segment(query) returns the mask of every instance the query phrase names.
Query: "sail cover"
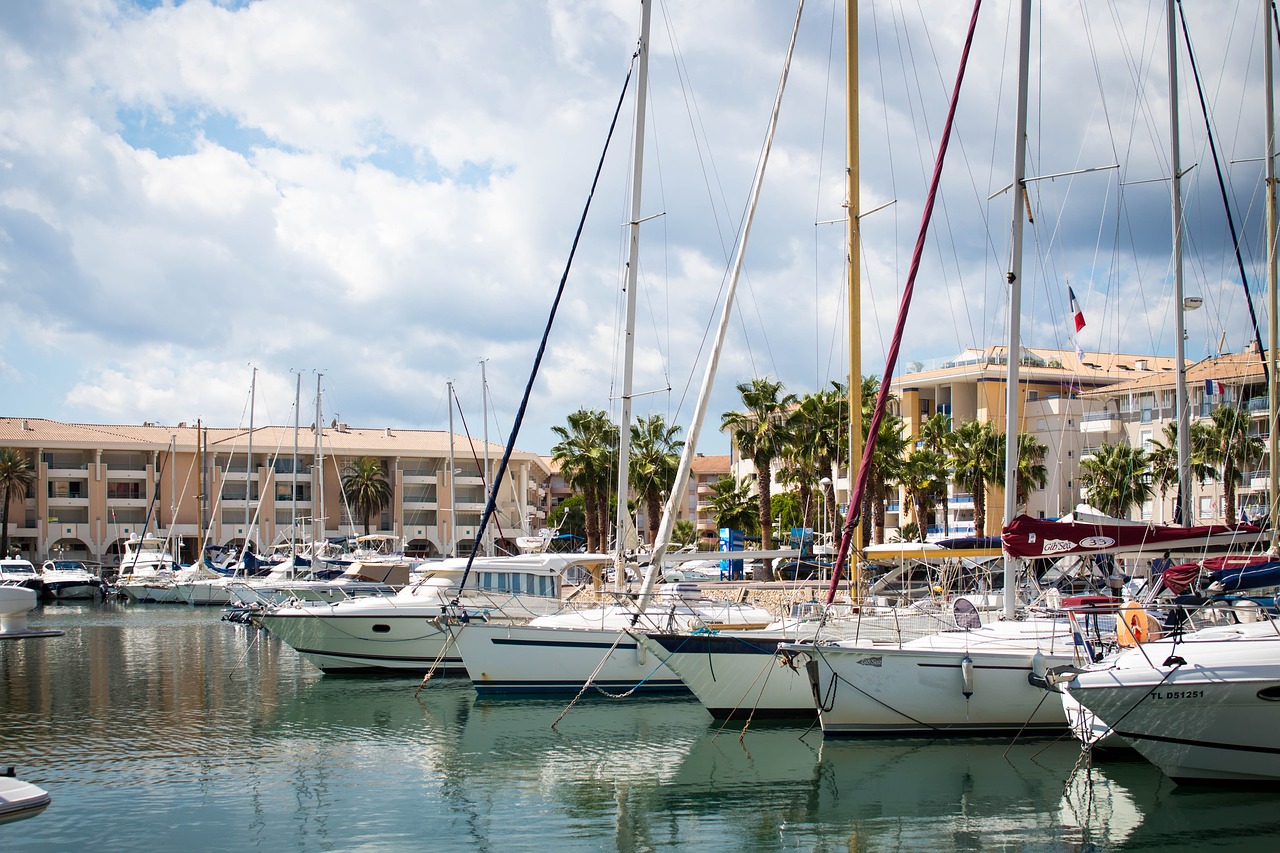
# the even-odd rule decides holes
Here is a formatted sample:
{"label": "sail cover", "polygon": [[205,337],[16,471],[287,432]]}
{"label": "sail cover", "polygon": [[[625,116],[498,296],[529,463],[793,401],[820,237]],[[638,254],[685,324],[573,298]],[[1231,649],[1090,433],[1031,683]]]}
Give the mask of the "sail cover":
{"label": "sail cover", "polygon": [[1048,521],[1021,515],[1003,529],[1002,546],[1011,555],[1022,558],[1029,558],[1110,551],[1146,549],[1151,550],[1180,546],[1197,546],[1206,544],[1213,538],[1239,536],[1242,540],[1255,541],[1260,528],[1249,524],[1182,527],[1147,525],[1135,525],[1131,523],[1092,523]]}

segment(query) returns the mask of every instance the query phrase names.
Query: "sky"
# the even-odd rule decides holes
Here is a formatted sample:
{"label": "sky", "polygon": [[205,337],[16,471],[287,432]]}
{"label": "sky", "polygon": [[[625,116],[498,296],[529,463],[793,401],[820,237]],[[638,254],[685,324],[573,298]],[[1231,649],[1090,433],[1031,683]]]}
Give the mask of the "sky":
{"label": "sky", "polygon": [[[502,442],[511,431],[639,37],[639,0],[185,0],[49,0],[0,4],[0,61],[6,83],[0,117],[0,413],[82,423],[247,425],[253,371],[255,423],[292,424],[298,384],[302,424],[314,421],[318,376],[323,417],[369,428],[447,429],[449,381],[456,387],[455,429]],[[1037,3],[1032,30],[1022,328],[1023,345],[1172,355],[1174,334],[1168,65],[1163,0]],[[652,20],[635,323],[634,416],[659,414],[687,430],[797,9],[783,0],[655,0]],[[735,385],[766,375],[800,396],[845,376],[848,356],[843,236],[846,128],[843,1],[807,2],[700,450],[728,453],[718,416],[741,405]],[[863,373],[881,374],[972,7],[955,0],[862,2],[859,26]],[[1007,321],[1017,28],[1006,2],[982,6],[897,372],[933,366],[969,347],[1004,343]],[[580,407],[620,412],[625,273],[635,109],[634,77],[608,150],[516,446],[547,454],[555,426]],[[1253,300],[1264,318],[1262,4],[1197,0],[1185,10]],[[1187,51],[1180,43],[1178,93],[1184,215],[1184,292],[1204,297],[1204,308],[1187,315],[1187,359],[1243,349],[1253,335]],[[1087,318],[1078,338],[1069,320],[1068,285]]]}

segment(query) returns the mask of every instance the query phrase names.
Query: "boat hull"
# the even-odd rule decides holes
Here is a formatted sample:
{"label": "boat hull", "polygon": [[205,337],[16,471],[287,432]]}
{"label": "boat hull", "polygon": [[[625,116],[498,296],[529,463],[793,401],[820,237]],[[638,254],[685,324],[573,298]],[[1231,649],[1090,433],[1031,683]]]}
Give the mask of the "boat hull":
{"label": "boat hull", "polygon": [[817,712],[807,674],[802,670],[784,665],[776,655],[778,644],[794,637],[723,634],[653,634],[636,636],[636,641],[644,646],[678,676],[709,712],[718,719],[758,718],[813,719]]}
{"label": "boat hull", "polygon": [[588,681],[595,687],[608,692],[645,694],[690,692],[680,678],[623,631],[614,629],[547,627],[473,622],[459,632],[456,643],[473,684],[480,695],[516,694],[571,695],[581,690]]}
{"label": "boat hull", "polygon": [[1121,666],[1082,673],[1065,687],[1068,693],[1104,721],[1166,775],[1178,782],[1249,783],[1280,781],[1280,639],[1268,623],[1272,637],[1211,642],[1156,642],[1127,653]]}
{"label": "boat hull", "polygon": [[95,600],[103,597],[103,583],[95,580],[81,581],[51,581],[45,580],[43,584],[42,594],[46,599],[55,600]]}
{"label": "boat hull", "polygon": [[325,603],[311,606],[285,608],[257,616],[256,622],[293,648],[307,660],[327,674],[391,673],[396,674],[464,674],[466,670],[452,640],[452,635],[438,611],[398,614],[343,615],[331,613]]}
{"label": "boat hull", "polygon": [[1045,668],[1077,662],[1069,637],[1064,639],[1053,626],[1024,628],[1014,624],[932,636],[905,645],[877,644],[837,645],[782,645],[781,652],[805,666],[825,736],[882,735],[988,735],[1062,731],[1068,727],[1061,701],[1028,681],[1030,674],[1043,675]]}
{"label": "boat hull", "polygon": [[0,824],[11,822],[33,817],[44,811],[52,803],[50,794],[36,785],[6,775],[0,777]]}

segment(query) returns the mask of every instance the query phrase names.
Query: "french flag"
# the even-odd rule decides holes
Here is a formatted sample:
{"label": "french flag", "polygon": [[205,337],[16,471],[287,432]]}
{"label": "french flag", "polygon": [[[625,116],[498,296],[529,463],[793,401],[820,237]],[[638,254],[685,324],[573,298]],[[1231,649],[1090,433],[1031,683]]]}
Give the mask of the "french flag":
{"label": "french flag", "polygon": [[1075,329],[1077,333],[1085,327],[1086,323],[1081,309],[1072,288],[1068,286],[1070,309],[1074,319]]}

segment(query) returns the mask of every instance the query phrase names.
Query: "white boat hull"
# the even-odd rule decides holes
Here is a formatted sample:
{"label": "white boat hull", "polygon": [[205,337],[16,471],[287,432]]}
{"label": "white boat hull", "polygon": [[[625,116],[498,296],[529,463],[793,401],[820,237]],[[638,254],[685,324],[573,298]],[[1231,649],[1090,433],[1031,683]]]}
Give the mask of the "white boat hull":
{"label": "white boat hull", "polygon": [[258,616],[256,621],[325,673],[348,674],[387,672],[420,674],[431,671],[441,674],[466,672],[462,660],[451,640],[452,635],[440,615],[440,608],[412,610],[406,609],[401,614],[382,612],[366,614],[339,612],[322,602],[284,608]]}
{"label": "white boat hull", "polygon": [[575,694],[589,680],[594,687],[613,693],[687,693],[688,689],[679,677],[622,630],[601,628],[578,628],[472,623],[459,632],[456,643],[472,682],[479,694]]}
{"label": "white boat hull", "polygon": [[1110,666],[1081,674],[1064,688],[1168,776],[1177,781],[1254,783],[1280,781],[1280,638],[1273,623],[1237,626],[1236,630],[1212,629],[1184,636],[1178,643],[1167,640],[1147,644],[1118,656]]}
{"label": "white boat hull", "polygon": [[6,775],[0,777],[0,824],[24,819],[36,816],[46,809],[52,801],[48,792],[33,784]]}
{"label": "white boat hull", "polygon": [[719,719],[754,717],[787,718],[814,718],[817,712],[807,674],[802,670],[786,666],[776,655],[778,643],[796,640],[795,634],[761,633],[758,637],[745,634],[662,634],[636,635],[635,640],[676,674],[712,715]]}
{"label": "white boat hull", "polygon": [[1060,700],[1027,681],[1032,672],[1043,675],[1044,668],[1078,662],[1064,624],[1038,623],[1044,630],[1020,623],[1001,623],[970,631],[948,632],[903,644],[813,645],[783,645],[783,654],[805,664],[824,735],[991,735],[1062,731],[1068,726]]}

